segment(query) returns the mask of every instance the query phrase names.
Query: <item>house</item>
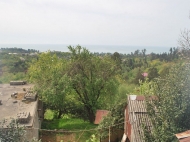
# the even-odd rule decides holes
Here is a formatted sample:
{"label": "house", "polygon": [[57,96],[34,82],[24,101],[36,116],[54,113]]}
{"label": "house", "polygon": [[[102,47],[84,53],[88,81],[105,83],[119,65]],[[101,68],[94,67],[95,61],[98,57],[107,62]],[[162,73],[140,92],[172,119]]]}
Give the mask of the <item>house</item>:
{"label": "house", "polygon": [[123,134],[122,142],[144,142],[143,137],[142,139],[143,134],[143,130],[142,127],[143,123],[150,131],[152,125],[151,124],[150,120],[147,113],[145,101],[145,97],[144,96],[130,95],[128,97],[128,105],[126,106],[125,113],[124,131],[124,136]]}
{"label": "house", "polygon": [[38,101],[36,93],[32,93],[30,89],[34,86],[32,85],[27,84],[21,85],[20,85],[0,84],[0,98],[1,102],[0,109],[1,110],[0,117],[0,121],[5,120],[7,120],[7,122],[12,119],[16,119],[21,127],[24,126],[26,130],[26,136],[28,140],[30,140],[34,137],[39,138],[39,129],[41,125],[42,112],[42,103]]}

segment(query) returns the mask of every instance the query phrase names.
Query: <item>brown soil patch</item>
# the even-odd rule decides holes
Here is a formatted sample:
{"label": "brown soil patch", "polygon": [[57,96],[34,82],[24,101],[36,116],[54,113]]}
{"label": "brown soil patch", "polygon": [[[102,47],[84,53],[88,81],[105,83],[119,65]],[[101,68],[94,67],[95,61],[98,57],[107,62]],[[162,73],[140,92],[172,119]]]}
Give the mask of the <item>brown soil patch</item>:
{"label": "brown soil patch", "polygon": [[16,99],[13,95],[12,97],[13,99],[18,100],[22,100],[24,97],[26,93],[17,93],[17,97]]}

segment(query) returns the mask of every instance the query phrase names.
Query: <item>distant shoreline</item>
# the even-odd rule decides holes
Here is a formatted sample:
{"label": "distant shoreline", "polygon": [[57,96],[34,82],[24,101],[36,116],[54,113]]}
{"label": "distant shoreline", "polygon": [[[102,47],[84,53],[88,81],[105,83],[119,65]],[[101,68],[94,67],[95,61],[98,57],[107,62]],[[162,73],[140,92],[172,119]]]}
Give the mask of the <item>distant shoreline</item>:
{"label": "distant shoreline", "polygon": [[[112,53],[116,52],[124,54],[130,54],[130,53],[135,51],[138,50],[146,49],[146,54],[152,53],[160,53],[167,52],[168,54],[170,47],[166,47],[148,46],[134,46],[116,45],[82,45],[81,43],[81,46],[86,48],[91,52],[108,53]],[[69,43],[68,45],[66,44],[0,44],[0,48],[15,48],[13,47],[25,49],[33,49],[41,51],[39,52],[44,52],[49,50],[52,51],[59,51],[66,52],[70,51],[68,49]],[[71,46],[75,46],[77,45],[72,45],[71,43]]]}

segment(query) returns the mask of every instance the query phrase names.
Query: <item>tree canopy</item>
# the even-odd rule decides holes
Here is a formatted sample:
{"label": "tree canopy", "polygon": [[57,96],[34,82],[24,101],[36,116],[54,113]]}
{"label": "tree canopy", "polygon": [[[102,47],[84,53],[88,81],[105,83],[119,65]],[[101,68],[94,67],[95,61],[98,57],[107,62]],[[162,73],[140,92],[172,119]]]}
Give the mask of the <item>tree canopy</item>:
{"label": "tree canopy", "polygon": [[[35,87],[39,94],[40,99],[49,107],[60,112],[60,115],[64,113],[72,111],[71,109],[77,104],[79,106],[74,109],[80,108],[79,113],[83,112],[83,117],[88,119],[90,122],[94,122],[95,117],[95,113],[97,109],[108,108],[111,104],[111,101],[116,94],[117,88],[118,83],[116,77],[118,71],[116,61],[112,60],[110,56],[100,57],[96,56],[91,53],[86,49],[78,45],[76,48],[69,46],[69,49],[71,53],[71,59],[65,59],[59,58],[55,55],[52,56],[49,52],[47,53],[42,53],[39,57],[31,66],[29,70],[29,79],[35,83]],[[110,102],[104,101],[109,99]]]}
{"label": "tree canopy", "polygon": [[145,134],[145,140],[148,142],[167,142],[176,141],[175,135],[174,134],[190,129],[190,124],[189,120],[190,116],[190,86],[190,77],[189,79],[190,71],[189,73],[190,68],[189,64],[185,63],[172,68],[169,74],[163,78],[165,79],[161,78],[156,79],[150,83],[147,84],[147,89],[143,93],[146,95],[154,94],[154,95],[156,99],[155,99],[151,101],[147,100],[147,109],[152,125],[152,129],[150,133],[147,129],[144,130]]}
{"label": "tree canopy", "polygon": [[39,98],[51,109],[59,112],[59,116],[58,117],[60,118],[62,114],[67,112],[67,110],[70,105],[68,103],[73,99],[69,97],[70,93],[70,81],[67,75],[67,66],[68,64],[65,59],[61,59],[59,58],[55,55],[52,56],[49,51],[46,53],[42,53],[39,57],[35,62],[33,62],[28,71],[30,80],[35,83],[35,88],[38,93]]}
{"label": "tree canopy", "polygon": [[116,76],[117,70],[115,61],[111,60],[110,56],[102,58],[95,56],[92,54],[86,49],[81,47],[82,46],[76,46],[78,47],[74,48],[70,46],[69,48],[72,54],[71,59],[71,64],[69,72],[70,79],[71,77],[72,86],[78,96],[78,100],[83,103],[89,122],[93,122],[95,118],[95,113],[96,109],[100,108],[105,104],[104,100],[107,98],[114,97],[115,94],[117,89],[116,90],[117,83]]}

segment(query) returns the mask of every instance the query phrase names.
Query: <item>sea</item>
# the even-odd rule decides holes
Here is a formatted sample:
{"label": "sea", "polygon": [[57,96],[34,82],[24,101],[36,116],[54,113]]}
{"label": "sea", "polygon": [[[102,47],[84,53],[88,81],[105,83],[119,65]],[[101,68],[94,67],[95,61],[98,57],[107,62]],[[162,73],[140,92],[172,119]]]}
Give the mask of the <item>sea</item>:
{"label": "sea", "polygon": [[[146,49],[146,54],[155,53],[161,53],[165,52],[168,53],[171,47],[147,46],[137,46],[119,45],[84,45],[80,44],[81,47],[85,47],[87,49],[91,52],[94,53],[94,52],[105,53],[112,53],[116,52],[124,54],[130,54],[132,51],[133,53],[137,50],[141,50]],[[68,46],[76,47],[78,45],[72,44],[0,44],[0,48],[16,48],[29,49],[33,49],[41,51],[39,52],[44,52],[49,50],[52,51],[56,51],[69,52]]]}

